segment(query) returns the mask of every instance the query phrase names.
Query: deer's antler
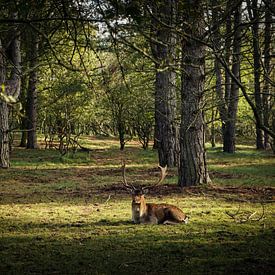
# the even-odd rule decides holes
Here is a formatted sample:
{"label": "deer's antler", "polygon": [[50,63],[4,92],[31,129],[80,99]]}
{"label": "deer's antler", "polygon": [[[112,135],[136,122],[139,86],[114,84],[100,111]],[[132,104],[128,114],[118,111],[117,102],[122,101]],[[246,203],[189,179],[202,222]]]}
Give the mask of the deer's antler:
{"label": "deer's antler", "polygon": [[160,178],[157,183],[152,186],[154,186],[158,185],[163,182],[163,181],[165,178],[167,174],[167,165],[164,167],[163,167],[159,165],[158,168],[160,168],[161,172],[161,174]]}
{"label": "deer's antler", "polygon": [[135,186],[132,184],[128,184],[126,178],[125,174],[126,170],[126,165],[124,161],[122,161],[122,172],[123,182],[122,182],[125,188],[126,187],[128,189],[132,190],[136,190]]}
{"label": "deer's antler", "polygon": [[161,174],[159,180],[154,184],[150,186],[143,188],[143,190],[148,190],[154,187],[155,187],[161,183],[162,183],[165,178],[167,174],[167,165],[164,167],[163,167],[159,165],[158,167],[161,171]]}

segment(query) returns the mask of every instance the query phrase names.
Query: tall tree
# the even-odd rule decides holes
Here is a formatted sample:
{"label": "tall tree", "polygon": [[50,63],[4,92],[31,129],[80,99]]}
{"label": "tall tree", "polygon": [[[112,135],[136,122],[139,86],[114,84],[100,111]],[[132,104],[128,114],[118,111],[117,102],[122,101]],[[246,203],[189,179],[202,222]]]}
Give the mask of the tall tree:
{"label": "tall tree", "polygon": [[[230,72],[233,74],[236,79],[240,80],[240,65],[241,61],[240,57],[241,51],[241,37],[242,33],[241,28],[241,1],[234,3],[228,1],[226,5],[224,13],[222,11],[222,3],[217,3],[217,1],[211,1],[212,23],[211,27],[212,29],[212,37],[211,46],[214,51],[215,55],[214,67],[216,78],[216,91],[218,102],[218,108],[222,125],[223,149],[224,152],[233,153],[235,152],[235,138],[237,113],[238,109],[239,91],[239,87],[231,78]],[[220,58],[223,54],[223,48],[224,50],[224,56],[223,58],[224,62],[228,67],[232,65],[231,71],[225,70],[223,75],[221,63],[220,62]],[[224,38],[221,33],[221,23],[224,23],[220,18],[223,18],[226,13],[224,30],[225,29]],[[234,15],[234,24],[232,27],[232,12]]]}
{"label": "tall tree", "polygon": [[26,115],[27,119],[27,149],[34,149],[38,148],[36,132],[37,118],[37,82],[38,78],[37,74],[38,66],[38,45],[39,47],[38,34],[32,30],[29,34],[29,46],[27,50],[28,51],[30,72],[29,77],[27,93]]}
{"label": "tall tree", "polygon": [[206,161],[205,140],[205,128],[203,116],[205,69],[205,45],[202,43],[204,38],[205,30],[204,16],[203,1],[193,1],[189,0],[184,2],[183,7],[183,12],[184,26],[183,33],[185,34],[182,40],[182,63],[181,108],[181,113],[180,144],[179,186],[188,186],[201,184],[210,182]]}
{"label": "tall tree", "polygon": [[159,161],[160,165],[170,167],[177,166],[179,152],[178,143],[178,133],[175,121],[176,111],[176,81],[175,64],[176,46],[177,40],[173,28],[175,25],[177,10],[177,1],[173,0],[163,1],[153,1],[151,5],[152,7],[151,32],[151,48],[153,56],[156,61],[155,101],[155,132],[156,146],[158,151]]}
{"label": "tall tree", "polygon": [[[223,78],[222,68],[217,56],[215,56],[214,63],[215,76],[216,76],[215,90],[218,104],[217,106],[222,124],[222,132],[223,142],[225,139],[225,123],[228,118],[228,97],[230,93],[230,77],[226,71],[225,74],[225,81]],[[219,19],[221,15],[221,6],[217,5],[217,1],[213,0],[211,1],[212,21],[213,35],[212,42],[214,50],[217,54],[221,54],[222,44],[222,39]],[[229,63],[231,53],[230,52],[230,47],[231,41],[230,37],[227,37],[227,41],[224,46],[225,50],[225,60]],[[226,22],[226,30],[228,33],[231,29],[231,16],[228,16]]]}
{"label": "tall tree", "polygon": [[[260,17],[259,13],[258,0],[247,0],[248,13],[251,21],[252,34],[253,56],[253,60],[254,82],[254,90],[255,104],[258,111],[259,117],[263,123],[263,96],[261,92],[261,87],[260,83],[261,79],[261,56],[260,52],[259,25],[259,21]],[[264,140],[264,134],[263,130],[256,125],[256,149],[265,149]]]}
{"label": "tall tree", "polygon": [[[1,92],[8,98],[12,98],[13,101],[17,100],[20,93],[20,87],[21,63],[20,40],[20,32],[18,26],[12,24],[7,32],[7,36],[5,40],[0,38],[0,86]],[[7,100],[0,99],[0,168],[7,168],[10,166],[9,151],[9,136],[10,132],[9,127],[9,106]],[[12,19],[17,19],[18,15],[15,11],[11,14]]]}
{"label": "tall tree", "polygon": [[[271,50],[272,32],[271,28],[272,16],[271,10],[272,6],[272,1],[270,0],[266,0],[265,3],[265,17],[264,40],[264,75],[263,98],[263,121],[264,125],[268,126],[270,123],[270,113],[272,105],[271,100],[271,94],[270,83],[272,67],[271,64]],[[264,137],[264,147],[267,148],[269,144],[269,136],[267,132],[265,130]],[[275,131],[275,128],[272,130]],[[274,141],[275,143],[275,139],[274,137]],[[273,34],[274,36],[274,31]]]}
{"label": "tall tree", "polygon": [[[228,103],[227,118],[224,123],[223,130],[223,137],[224,139],[223,144],[223,148],[224,152],[234,153],[236,149],[236,123],[238,106],[239,96],[239,86],[235,81],[231,81],[230,89],[230,93],[228,96]],[[240,75],[241,53],[241,40],[242,36],[241,19],[241,3],[239,3],[234,12],[234,31],[232,57],[232,70],[231,68],[232,73],[237,80],[240,80]]]}

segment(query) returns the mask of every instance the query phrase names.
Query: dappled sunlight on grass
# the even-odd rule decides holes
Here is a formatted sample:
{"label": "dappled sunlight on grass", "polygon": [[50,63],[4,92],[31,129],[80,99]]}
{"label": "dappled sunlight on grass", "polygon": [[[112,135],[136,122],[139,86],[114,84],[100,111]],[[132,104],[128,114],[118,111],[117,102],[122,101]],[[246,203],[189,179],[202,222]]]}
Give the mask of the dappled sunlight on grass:
{"label": "dappled sunlight on grass", "polygon": [[[182,209],[189,209],[190,223],[186,225],[169,226],[143,225],[134,225],[130,223],[130,199],[115,200],[108,202],[84,204],[64,203],[18,204],[13,205],[9,211],[2,206],[0,211],[2,221],[1,226],[2,270],[33,272],[50,271],[83,273],[87,272],[87,267],[99,273],[120,272],[129,272],[138,260],[135,272],[178,272],[184,268],[192,268],[193,272],[234,270],[240,272],[249,270],[254,271],[255,265],[251,269],[243,266],[243,262],[247,260],[266,265],[262,268],[266,271],[270,270],[272,260],[268,255],[272,255],[272,234],[271,207],[266,208],[266,217],[263,222],[242,224],[235,224],[223,211],[230,211],[235,212],[237,206],[227,203],[200,198],[166,198],[169,203],[177,203]],[[242,205],[246,211],[254,211],[256,207],[249,205]],[[148,259],[154,259],[153,264],[148,263]],[[249,252],[246,246],[250,247]]]}
{"label": "dappled sunlight on grass", "polygon": [[[12,155],[12,168],[0,171],[0,269],[3,274],[108,274],[181,274],[186,271],[191,274],[263,273],[268,274],[274,272],[274,203],[274,190],[269,186],[274,186],[274,158],[269,153],[256,151],[249,147],[242,146],[236,155],[223,154],[219,149],[208,148],[209,168],[214,185],[183,189],[177,186],[177,168],[170,169],[164,183],[147,194],[147,201],[154,203],[167,203],[179,206],[190,218],[189,223],[174,226],[156,225],[135,225],[131,223],[131,195],[122,187],[121,161],[125,159],[128,181],[138,185],[150,185],[158,180],[157,152],[153,150],[144,151],[136,141],[127,144],[125,151],[120,152],[117,139],[81,139],[85,146],[91,148],[90,152],[79,152],[61,158],[57,150],[29,150],[14,148]],[[237,219],[232,219],[237,212]]]}

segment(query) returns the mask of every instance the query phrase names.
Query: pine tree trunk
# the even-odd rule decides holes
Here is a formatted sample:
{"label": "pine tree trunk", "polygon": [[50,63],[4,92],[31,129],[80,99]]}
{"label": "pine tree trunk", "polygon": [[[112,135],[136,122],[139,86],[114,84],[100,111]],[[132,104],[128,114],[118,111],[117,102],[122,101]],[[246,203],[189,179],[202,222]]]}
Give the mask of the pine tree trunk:
{"label": "pine tree trunk", "polygon": [[36,131],[37,123],[37,73],[38,43],[37,34],[33,33],[31,33],[32,45],[31,51],[29,55],[30,59],[30,67],[31,71],[29,77],[29,82],[27,92],[27,103],[26,107],[27,123],[27,130],[28,128],[27,137],[27,148],[30,149],[34,149],[38,148]]}
{"label": "pine tree trunk", "polygon": [[[260,82],[261,64],[261,59],[259,45],[259,17],[257,4],[257,0],[252,0],[252,5],[251,5],[249,0],[247,3],[251,22],[253,22],[252,27],[253,53],[254,67],[254,91],[255,103],[258,113],[260,119],[263,125],[263,106],[261,90]],[[260,129],[256,123],[256,148],[259,149],[265,149],[264,142],[264,134],[263,130]]]}
{"label": "pine tree trunk", "polygon": [[[10,60],[5,60],[8,58],[6,54],[4,54],[4,46],[2,46],[2,41],[0,37],[0,91],[6,95],[12,97],[16,101],[20,93],[20,89],[21,81],[20,82],[21,66],[20,37],[20,32],[15,25],[12,33],[11,31],[6,38],[5,42],[6,41],[10,48]],[[9,108],[7,103],[7,99],[0,98],[0,168],[7,168],[10,166],[9,145]],[[12,65],[12,69],[8,70],[7,65],[8,61]],[[11,15],[15,20],[17,17],[17,12]]]}
{"label": "pine tree trunk", "polygon": [[[225,93],[224,97],[227,108],[228,106],[230,96],[231,84],[231,78],[229,73],[226,69],[224,73],[225,77]],[[232,40],[231,35],[227,36],[229,37],[226,37],[225,46],[225,60],[228,65],[231,64],[230,59],[231,61],[232,54],[232,50],[231,46],[232,44]],[[232,32],[232,28],[231,9],[230,2],[229,0],[227,4],[226,11],[230,14],[226,19],[226,34],[229,34]]]}
{"label": "pine tree trunk", "polygon": [[9,121],[8,116],[9,114],[8,105],[6,102],[0,101],[0,167],[3,168],[7,168],[10,166],[9,155]]}
{"label": "pine tree trunk", "polygon": [[22,106],[22,116],[20,120],[20,129],[22,130],[21,135],[21,137],[19,147],[21,147],[25,148],[27,144],[27,134],[26,130],[27,128],[26,109],[26,100],[27,78],[28,77],[24,76],[21,79],[21,91],[19,101],[21,102]]}
{"label": "pine tree trunk", "polygon": [[186,22],[184,32],[193,38],[188,37],[183,40],[182,49],[182,75],[181,98],[182,103],[181,110],[182,120],[180,130],[180,154],[179,177],[179,186],[191,186],[210,182],[206,161],[205,140],[205,131],[203,115],[202,111],[205,75],[205,46],[198,41],[202,39],[204,31],[203,8],[202,1],[186,1],[184,12],[184,18]]}
{"label": "pine tree trunk", "polygon": [[[175,57],[175,53],[176,39],[175,34],[172,33],[170,28],[165,27],[153,17],[152,22],[151,31],[152,35],[151,48],[153,55],[157,61],[156,68],[155,97],[155,147],[158,151],[160,165],[165,166],[172,167],[177,165],[179,152],[178,145],[178,133],[175,121],[176,111],[176,91],[175,87],[176,81],[176,75],[172,67]],[[173,25],[175,19],[176,7],[176,0],[163,1],[163,0],[152,4],[152,9],[155,17],[165,24]]]}
{"label": "pine tree trunk", "polygon": [[[3,168],[7,168],[10,166],[9,159],[9,126],[8,119],[9,113],[8,106],[6,101],[0,97],[0,167]],[[5,83],[6,71],[4,59],[4,50],[2,46],[2,42],[0,38],[0,82],[1,86]],[[6,92],[2,90],[2,86],[0,92],[4,92],[5,93]]]}
{"label": "pine tree trunk", "polygon": [[[265,73],[264,77],[263,98],[263,117],[265,127],[270,125],[269,119],[270,121],[271,103],[271,95],[269,79],[271,71],[271,25],[272,17],[271,10],[268,8],[271,7],[271,0],[266,0],[266,2],[265,3],[270,6],[265,8],[265,20],[264,41],[264,61]],[[269,144],[269,136],[265,131],[264,136],[264,144],[265,148],[268,148]],[[275,138],[274,141],[275,143]]]}
{"label": "pine tree trunk", "polygon": [[[229,153],[234,153],[236,149],[236,125],[237,115],[239,96],[239,86],[232,80],[231,85],[230,95],[228,101],[228,116],[223,126],[223,139],[224,137],[223,146],[223,151]],[[241,42],[242,32],[240,27],[241,21],[241,4],[236,9],[234,15],[234,27],[235,33],[234,31],[233,48],[233,57],[232,72],[237,79],[240,79],[240,64]]]}
{"label": "pine tree trunk", "polygon": [[175,88],[170,86],[175,85],[175,73],[167,71],[169,72],[157,72],[156,77],[156,84],[155,107],[156,137],[159,160],[159,164],[164,167],[166,165],[171,168],[177,164],[178,152],[177,148],[178,146],[178,137],[176,132],[175,119],[175,107],[176,103],[175,96]]}

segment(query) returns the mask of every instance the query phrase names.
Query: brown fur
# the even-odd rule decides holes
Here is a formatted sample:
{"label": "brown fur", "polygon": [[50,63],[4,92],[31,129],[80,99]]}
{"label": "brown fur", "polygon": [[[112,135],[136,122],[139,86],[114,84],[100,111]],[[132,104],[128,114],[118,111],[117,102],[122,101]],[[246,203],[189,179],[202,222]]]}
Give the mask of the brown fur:
{"label": "brown fur", "polygon": [[132,219],[134,223],[151,224],[168,224],[187,223],[188,217],[183,213],[181,209],[173,205],[165,204],[160,204],[146,203],[144,196],[144,194],[132,194]]}
{"label": "brown fur", "polygon": [[132,195],[132,218],[133,222],[137,224],[141,223],[145,224],[149,223],[150,224],[167,224],[188,223],[188,218],[182,211],[182,210],[175,206],[167,204],[160,204],[146,203],[144,196],[145,192],[151,188],[161,183],[165,178],[167,174],[167,166],[163,167],[159,166],[161,173],[159,180],[152,186],[144,188],[144,187],[137,188],[132,184],[128,184],[126,180],[125,173],[125,163],[124,161],[122,167],[122,171],[123,183],[124,187],[131,191]]}

